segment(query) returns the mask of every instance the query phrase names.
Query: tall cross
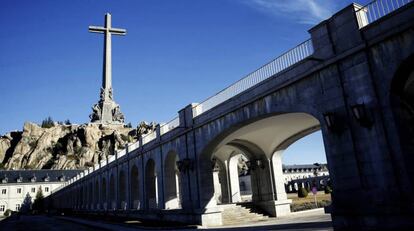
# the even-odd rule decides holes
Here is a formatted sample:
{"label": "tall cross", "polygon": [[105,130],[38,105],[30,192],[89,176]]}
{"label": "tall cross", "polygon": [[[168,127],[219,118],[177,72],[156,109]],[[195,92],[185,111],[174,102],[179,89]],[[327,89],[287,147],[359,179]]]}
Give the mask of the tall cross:
{"label": "tall cross", "polygon": [[107,13],[105,15],[105,27],[95,26],[89,26],[89,32],[98,33],[103,33],[105,37],[104,44],[104,53],[103,70],[103,74],[102,87],[105,92],[104,94],[106,99],[111,94],[112,90],[112,72],[111,49],[111,34],[118,35],[123,35],[127,34],[125,29],[113,28],[111,26],[111,14]]}

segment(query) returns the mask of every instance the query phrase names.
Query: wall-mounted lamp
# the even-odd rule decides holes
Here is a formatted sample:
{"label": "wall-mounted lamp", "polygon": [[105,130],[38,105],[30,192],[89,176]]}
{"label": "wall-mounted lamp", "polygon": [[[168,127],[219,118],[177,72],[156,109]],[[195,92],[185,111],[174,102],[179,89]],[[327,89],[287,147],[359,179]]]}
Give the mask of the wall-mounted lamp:
{"label": "wall-mounted lamp", "polygon": [[329,130],[335,130],[337,127],[336,121],[334,113],[330,112],[328,112],[323,114],[323,117],[327,126]]}
{"label": "wall-mounted lamp", "polygon": [[372,121],[370,117],[369,113],[364,103],[360,104],[356,104],[352,106],[351,107],[351,108],[353,115],[355,118],[362,126],[367,127],[371,127],[372,125]]}

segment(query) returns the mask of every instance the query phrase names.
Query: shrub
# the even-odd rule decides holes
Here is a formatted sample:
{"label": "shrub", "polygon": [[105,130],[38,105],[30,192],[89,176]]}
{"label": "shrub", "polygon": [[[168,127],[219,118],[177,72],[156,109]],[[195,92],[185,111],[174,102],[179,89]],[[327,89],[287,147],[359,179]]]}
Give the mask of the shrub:
{"label": "shrub", "polygon": [[301,187],[300,189],[299,187],[298,193],[298,197],[301,198],[306,198],[308,196],[308,192],[305,188]]}
{"label": "shrub", "polygon": [[318,208],[322,208],[327,206],[331,204],[331,201],[325,200],[321,200],[323,201],[318,201],[317,206],[317,208],[314,202],[307,202],[299,204],[291,204],[291,211],[294,212],[300,211],[313,209]]}
{"label": "shrub", "polygon": [[4,216],[9,217],[11,215],[12,211],[9,209],[8,209],[4,212]]}
{"label": "shrub", "polygon": [[325,192],[325,194],[329,194],[333,191],[332,190],[330,186],[326,186],[324,190]]}

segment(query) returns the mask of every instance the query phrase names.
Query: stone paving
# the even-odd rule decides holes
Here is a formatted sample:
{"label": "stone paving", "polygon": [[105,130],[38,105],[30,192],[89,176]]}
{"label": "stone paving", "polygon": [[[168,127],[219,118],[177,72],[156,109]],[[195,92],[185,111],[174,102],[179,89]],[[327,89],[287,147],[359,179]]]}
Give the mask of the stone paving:
{"label": "stone paving", "polygon": [[187,226],[177,227],[157,226],[153,224],[136,222],[132,221],[121,223],[110,223],[106,221],[81,219],[72,217],[59,217],[37,216],[24,216],[18,217],[14,216],[6,219],[0,220],[0,230],[26,231],[31,230],[49,230],[56,231],[60,230],[64,231],[69,230],[85,231],[94,230],[112,230],[123,231],[146,230],[214,230],[220,231],[235,230],[239,231],[256,230],[333,230],[331,223],[331,219],[329,214],[324,214],[322,209],[309,210],[311,211],[293,213],[289,217],[275,218],[265,221],[253,222],[247,225],[240,226],[236,225],[216,227],[201,227]]}

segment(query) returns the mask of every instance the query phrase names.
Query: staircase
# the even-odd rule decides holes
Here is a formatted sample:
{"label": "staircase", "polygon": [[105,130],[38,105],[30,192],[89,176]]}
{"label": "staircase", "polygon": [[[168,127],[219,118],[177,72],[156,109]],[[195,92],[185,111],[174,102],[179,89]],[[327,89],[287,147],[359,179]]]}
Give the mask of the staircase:
{"label": "staircase", "polygon": [[269,219],[269,217],[260,213],[256,213],[255,211],[259,211],[255,208],[254,208],[253,204],[249,204],[249,208],[244,204],[227,204],[225,205],[220,205],[220,207],[224,209],[222,213],[223,225],[236,225],[249,224],[253,222],[265,221]]}

